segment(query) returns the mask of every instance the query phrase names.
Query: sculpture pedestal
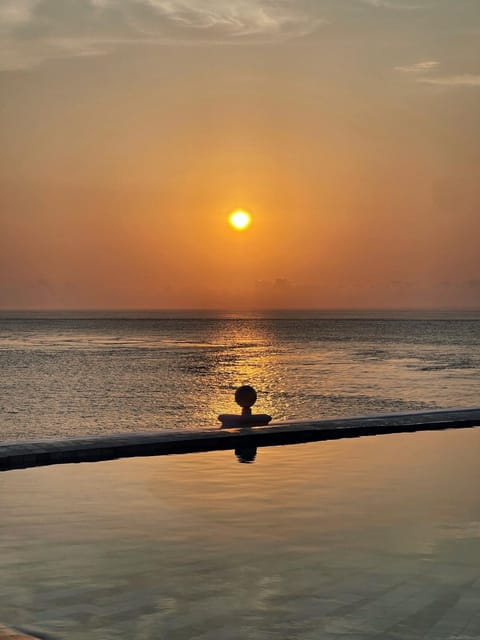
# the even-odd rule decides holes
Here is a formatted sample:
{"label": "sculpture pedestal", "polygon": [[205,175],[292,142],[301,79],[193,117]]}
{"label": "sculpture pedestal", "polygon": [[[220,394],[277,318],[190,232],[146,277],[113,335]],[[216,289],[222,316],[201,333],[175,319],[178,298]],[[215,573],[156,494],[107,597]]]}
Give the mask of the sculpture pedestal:
{"label": "sculpture pedestal", "polygon": [[249,415],[227,414],[222,414],[218,416],[218,420],[222,423],[222,428],[238,428],[242,427],[267,426],[272,419],[272,417],[266,414],[253,414]]}

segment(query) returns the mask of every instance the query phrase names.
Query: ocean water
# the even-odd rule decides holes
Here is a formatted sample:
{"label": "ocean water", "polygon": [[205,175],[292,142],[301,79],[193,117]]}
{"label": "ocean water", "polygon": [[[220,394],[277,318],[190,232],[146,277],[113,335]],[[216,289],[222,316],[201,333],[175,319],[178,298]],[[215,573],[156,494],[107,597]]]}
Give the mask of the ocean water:
{"label": "ocean water", "polygon": [[344,416],[443,407],[479,406],[480,402],[480,315],[471,313],[457,314],[274,312],[269,314],[201,313],[172,313],[62,314],[1,313],[0,318],[0,440],[59,437],[141,430],[218,428],[217,414],[238,410],[232,399],[236,386],[247,382],[258,389],[257,411],[270,413],[276,420]]}
{"label": "ocean water", "polygon": [[[237,464],[233,451],[122,460],[11,471],[0,475],[0,622],[48,640],[247,640],[478,640],[480,636],[480,464],[480,431],[476,428],[448,431],[390,435],[258,449],[255,465]],[[198,315],[186,314],[57,315],[4,314],[0,321],[1,438],[6,440],[148,429],[217,428],[216,414],[235,408],[231,397],[236,386],[247,381],[259,389],[258,410],[268,411],[277,419],[361,414],[430,407],[478,405],[480,374],[480,319],[473,315],[345,314]]]}

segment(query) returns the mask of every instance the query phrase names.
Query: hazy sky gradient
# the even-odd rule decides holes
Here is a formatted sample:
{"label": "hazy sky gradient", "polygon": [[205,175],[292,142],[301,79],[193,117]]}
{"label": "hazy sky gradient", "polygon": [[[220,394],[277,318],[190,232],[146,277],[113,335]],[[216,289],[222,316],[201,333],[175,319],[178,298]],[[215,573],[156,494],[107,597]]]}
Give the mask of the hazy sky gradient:
{"label": "hazy sky gradient", "polygon": [[[259,308],[480,307],[480,2],[469,0],[0,0],[0,308]],[[228,227],[227,214],[238,207],[251,211],[255,219],[249,231],[239,235]]]}

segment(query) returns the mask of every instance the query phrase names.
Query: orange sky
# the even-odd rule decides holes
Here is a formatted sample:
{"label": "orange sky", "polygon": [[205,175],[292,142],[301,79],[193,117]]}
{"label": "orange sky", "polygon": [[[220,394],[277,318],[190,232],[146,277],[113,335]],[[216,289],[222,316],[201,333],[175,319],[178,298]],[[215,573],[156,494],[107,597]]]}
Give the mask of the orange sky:
{"label": "orange sky", "polygon": [[[480,262],[477,255],[480,232],[480,5],[466,0],[347,0],[343,1],[183,0],[73,0],[67,4],[47,0],[4,0],[0,9],[0,130],[0,308],[351,308],[480,307]],[[247,232],[234,232],[227,224],[227,215],[236,208],[249,209],[255,221]]]}

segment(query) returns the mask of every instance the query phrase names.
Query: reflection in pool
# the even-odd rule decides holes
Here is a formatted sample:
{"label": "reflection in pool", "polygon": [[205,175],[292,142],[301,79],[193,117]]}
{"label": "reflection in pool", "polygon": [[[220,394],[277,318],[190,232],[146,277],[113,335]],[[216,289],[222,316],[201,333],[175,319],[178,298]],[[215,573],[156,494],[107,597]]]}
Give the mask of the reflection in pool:
{"label": "reflection in pool", "polygon": [[255,462],[257,454],[257,447],[253,446],[249,447],[242,447],[235,449],[235,455],[239,463],[247,463],[247,464]]}
{"label": "reflection in pool", "polygon": [[[479,481],[480,429],[397,435],[261,449],[254,464],[238,464],[230,452],[125,460],[0,473],[0,621],[49,638],[101,640],[216,639],[388,640],[445,639],[479,640],[480,634],[480,512]],[[254,458],[254,451],[236,453],[238,458]]]}

